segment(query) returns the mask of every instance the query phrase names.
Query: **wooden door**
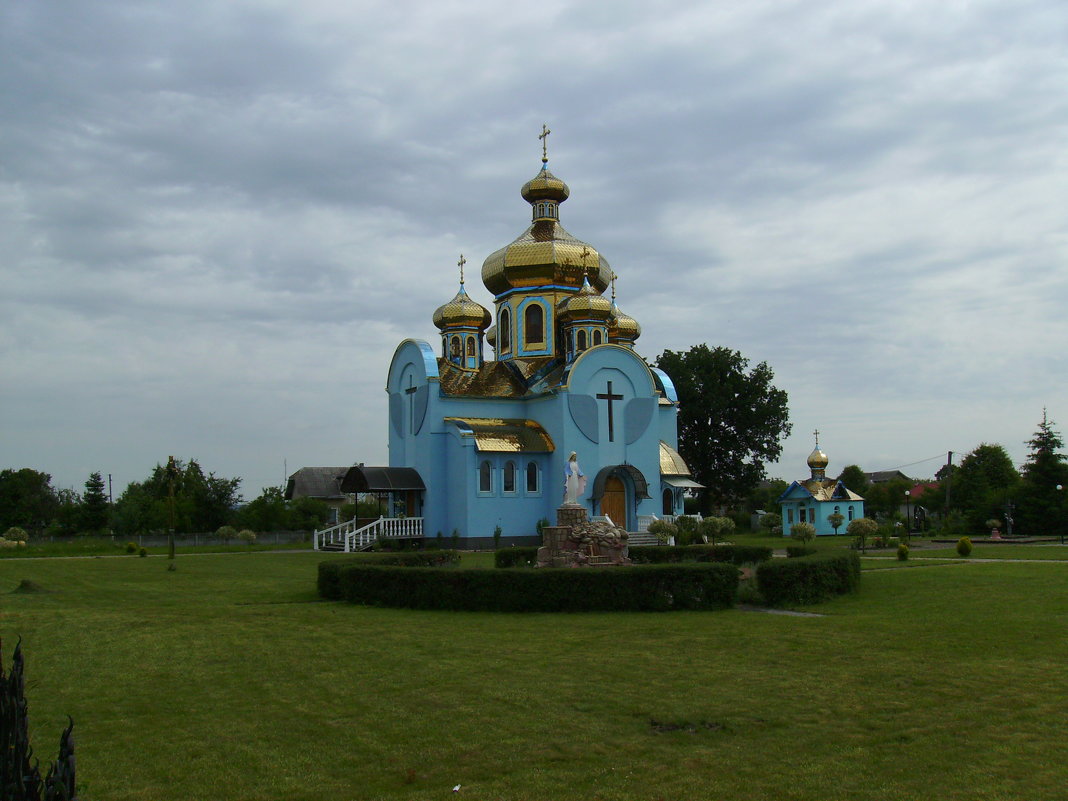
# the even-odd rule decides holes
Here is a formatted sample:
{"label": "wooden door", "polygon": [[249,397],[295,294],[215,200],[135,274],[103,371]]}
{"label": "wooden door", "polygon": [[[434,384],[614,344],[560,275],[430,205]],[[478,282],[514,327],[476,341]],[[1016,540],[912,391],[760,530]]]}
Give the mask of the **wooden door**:
{"label": "wooden door", "polygon": [[606,481],[604,492],[601,502],[601,511],[611,519],[615,525],[627,529],[626,496],[626,489],[621,479],[615,476],[609,476]]}

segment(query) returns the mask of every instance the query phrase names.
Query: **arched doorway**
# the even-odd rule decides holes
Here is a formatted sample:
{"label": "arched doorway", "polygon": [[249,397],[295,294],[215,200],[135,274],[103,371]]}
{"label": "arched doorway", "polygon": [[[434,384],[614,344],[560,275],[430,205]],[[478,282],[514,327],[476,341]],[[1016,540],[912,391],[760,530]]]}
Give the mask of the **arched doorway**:
{"label": "arched doorway", "polygon": [[664,490],[662,498],[662,514],[665,516],[672,516],[675,514],[674,493],[670,488]]}
{"label": "arched doorway", "polygon": [[615,525],[627,528],[626,497],[626,489],[624,483],[618,476],[610,475],[605,482],[603,495],[601,499],[601,512],[610,518]]}

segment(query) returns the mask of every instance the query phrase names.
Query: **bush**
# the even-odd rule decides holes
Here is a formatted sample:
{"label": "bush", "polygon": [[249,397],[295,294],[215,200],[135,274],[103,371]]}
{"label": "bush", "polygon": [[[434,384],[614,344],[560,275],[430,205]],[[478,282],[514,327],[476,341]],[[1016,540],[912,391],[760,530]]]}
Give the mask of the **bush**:
{"label": "bush", "polygon": [[530,567],[534,567],[537,562],[537,554],[538,548],[534,547],[514,547],[495,551],[495,568]]}
{"label": "bush", "polygon": [[738,570],[727,564],[686,565],[654,565],[596,569],[430,570],[357,564],[350,561],[339,568],[327,567],[333,563],[320,563],[319,592],[325,598],[347,600],[354,603],[409,608],[515,612],[602,611],[656,611],[723,608],[733,605],[738,583]]}
{"label": "bush", "polygon": [[906,561],[909,557],[909,546],[904,543],[900,543],[897,548],[897,559],[900,561]]}
{"label": "bush", "polygon": [[770,606],[813,604],[838,595],[856,591],[859,585],[860,573],[860,558],[854,551],[846,552],[825,552],[793,559],[768,561],[760,565],[756,572],[759,591]]}
{"label": "bush", "polygon": [[460,552],[453,550],[419,550],[419,551],[368,553],[354,554],[342,559],[320,562],[318,568],[318,584],[320,596],[340,600],[341,596],[336,588],[339,574],[344,567],[354,564],[371,565],[383,565],[403,567],[438,567],[459,564],[461,559]]}
{"label": "bush", "polygon": [[139,557],[143,557],[141,558],[147,557],[148,553],[146,548],[142,546],[139,550]]}
{"label": "bush", "polygon": [[656,520],[648,526],[647,531],[656,537],[661,546],[669,543],[672,538],[677,536],[678,532],[678,528],[673,524],[667,521],[660,520]]}
{"label": "bush", "polygon": [[126,543],[125,549],[126,554],[133,554],[138,551],[138,547],[136,543],[131,541]]}
{"label": "bush", "polygon": [[969,537],[965,536],[959,539],[956,546],[956,550],[959,556],[964,557],[969,556],[972,551],[973,547],[972,543]]}
{"label": "bush", "polygon": [[27,541],[27,534],[25,530],[20,527],[14,526],[6,530],[2,536],[5,540],[24,543]]}
{"label": "bush", "polygon": [[873,519],[866,517],[862,517],[850,521],[847,527],[847,534],[855,538],[856,545],[862,550],[865,548],[867,539],[873,535],[878,529],[878,523]]}
{"label": "bush", "polygon": [[249,529],[244,529],[237,533],[238,538],[247,544],[250,548],[256,542],[256,533]]}
{"label": "bush", "polygon": [[217,529],[215,533],[216,537],[226,543],[238,537],[238,533],[235,527],[230,525],[223,525]]}
{"label": "bush", "polygon": [[728,562],[738,565],[767,561],[772,558],[772,548],[763,546],[722,545],[692,545],[688,546],[631,546],[628,551],[629,558],[636,564],[678,563],[689,562]]}
{"label": "bush", "polygon": [[786,553],[788,558],[798,558],[814,554],[818,552],[817,548],[811,546],[801,545],[791,545],[786,547]]}
{"label": "bush", "polygon": [[790,531],[790,537],[804,545],[811,541],[815,536],[816,530],[813,524],[805,522],[799,522],[792,525]]}

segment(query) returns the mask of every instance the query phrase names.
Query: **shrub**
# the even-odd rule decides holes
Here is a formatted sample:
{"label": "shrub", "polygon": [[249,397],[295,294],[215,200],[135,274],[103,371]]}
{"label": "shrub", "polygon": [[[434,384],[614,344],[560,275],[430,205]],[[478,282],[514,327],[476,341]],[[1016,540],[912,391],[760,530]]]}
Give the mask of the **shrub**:
{"label": "shrub", "polygon": [[786,553],[788,558],[798,558],[814,554],[818,552],[817,548],[811,546],[801,545],[791,545],[786,547]]}
{"label": "shrub", "polygon": [[249,529],[244,529],[237,533],[238,538],[246,543],[250,548],[256,542],[256,533]]}
{"label": "shrub", "polygon": [[855,551],[841,552],[827,552],[786,560],[772,560],[759,565],[756,572],[759,591],[769,605],[776,606],[809,604],[816,603],[838,595],[855,591],[859,587],[860,571],[860,560]]}
{"label": "shrub", "polygon": [[778,527],[781,535],[781,517],[779,514],[769,513],[762,515],[759,522],[761,527],[769,534],[773,534],[774,530]]}
{"label": "shrub", "polygon": [[147,557],[148,553],[146,548],[142,546],[139,550],[139,556],[143,558],[143,557]]}
{"label": "shrub", "polygon": [[493,534],[494,549],[496,550],[500,548],[500,542],[502,534],[502,527],[498,524],[495,528]]}
{"label": "shrub", "polygon": [[732,605],[737,591],[738,571],[730,565],[654,565],[596,569],[484,570],[429,570],[356,564],[351,561],[336,570],[336,576],[324,578],[325,563],[320,564],[319,591],[324,598],[341,598],[355,603],[410,608],[516,612],[599,611],[655,611],[724,608]]}
{"label": "shrub", "polygon": [[972,551],[973,547],[972,543],[969,537],[965,536],[959,539],[956,545],[956,550],[959,556],[964,557],[969,556]]}
{"label": "shrub", "polygon": [[827,516],[827,520],[834,530],[836,536],[839,528],[845,520],[845,516],[838,512],[834,512]]}
{"label": "shrub", "polygon": [[534,547],[515,547],[505,549],[497,550],[495,554],[495,567],[500,568],[525,567],[532,567],[536,565],[538,548]]}
{"label": "shrub", "polygon": [[900,543],[897,547],[897,559],[900,561],[906,561],[909,557],[909,546],[904,543]]}
{"label": "shrub", "polygon": [[855,538],[856,545],[863,551],[866,546],[866,542],[868,538],[875,534],[878,529],[878,523],[873,519],[866,517],[863,517],[851,520],[847,527],[847,534]]}
{"label": "shrub", "polygon": [[351,564],[366,565],[383,565],[403,567],[439,567],[459,564],[461,560],[460,552],[453,550],[421,550],[417,551],[369,553],[353,554],[345,558],[321,562],[318,567],[318,584],[320,596],[337,600],[342,597],[337,587],[338,575],[343,568]]}
{"label": "shrub", "polygon": [[815,537],[815,525],[805,522],[799,522],[791,525],[790,537],[804,545],[810,541]]}
{"label": "shrub", "polygon": [[133,554],[138,551],[138,547],[136,543],[131,541],[126,543],[125,549],[126,554]]}
{"label": "shrub", "polygon": [[698,531],[702,539],[714,545],[717,539],[723,539],[732,535],[736,529],[735,521],[729,517],[709,517],[699,523]]}
{"label": "shrub", "polygon": [[662,546],[631,546],[628,551],[629,558],[636,564],[678,563],[689,562],[728,562],[739,565],[765,561],[772,558],[772,548],[764,546],[722,545]]}
{"label": "shrub", "polygon": [[12,526],[3,533],[3,539],[14,542],[18,542],[25,543],[27,540],[27,534],[25,530],[20,527]]}
{"label": "shrub", "polygon": [[234,526],[228,525],[223,525],[216,530],[215,534],[218,539],[223,540],[224,543],[228,543],[229,541],[238,537],[238,533]]}
{"label": "shrub", "polygon": [[667,545],[671,538],[676,537],[678,533],[678,528],[671,522],[660,520],[656,520],[648,526],[647,532],[655,536],[660,545]]}

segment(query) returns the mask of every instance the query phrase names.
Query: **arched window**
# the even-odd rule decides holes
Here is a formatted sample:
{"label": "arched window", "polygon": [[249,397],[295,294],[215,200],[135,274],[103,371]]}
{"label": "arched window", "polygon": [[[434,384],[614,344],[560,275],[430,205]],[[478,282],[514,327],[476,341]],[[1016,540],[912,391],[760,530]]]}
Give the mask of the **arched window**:
{"label": "arched window", "polygon": [[458,336],[453,336],[450,341],[450,354],[449,352],[450,359],[457,360],[459,359],[461,354],[460,347],[460,340]]}
{"label": "arched window", "polygon": [[854,508],[851,504],[848,508],[848,520],[852,521],[854,518]]}
{"label": "arched window", "polygon": [[584,351],[587,347],[587,335],[585,330],[578,330],[576,337],[576,351]]}
{"label": "arched window", "polygon": [[525,343],[526,347],[530,348],[535,345],[544,345],[545,340],[544,327],[544,312],[542,307],[539,303],[531,302],[525,307],[524,314]]}
{"label": "arched window", "polygon": [[508,309],[504,307],[499,314],[498,337],[498,350],[503,353],[511,351],[511,328],[510,313]]}
{"label": "arched window", "polygon": [[468,337],[466,344],[466,352],[467,356],[471,357],[475,357],[475,341],[474,337]]}
{"label": "arched window", "polygon": [[516,476],[517,472],[516,463],[509,461],[504,465],[503,480],[503,492],[508,493],[516,493]]}
{"label": "arched window", "polygon": [[526,491],[529,493],[537,493],[539,490],[539,472],[537,464],[531,460],[526,467]]}
{"label": "arched window", "polygon": [[492,469],[489,461],[483,461],[480,466],[479,473],[479,492],[488,493],[492,491]]}
{"label": "arched window", "polygon": [[665,489],[663,493],[662,513],[666,516],[674,516],[674,496],[671,489]]}
{"label": "arched window", "polygon": [[598,329],[593,332],[593,345],[596,346],[602,344],[602,332]]}

